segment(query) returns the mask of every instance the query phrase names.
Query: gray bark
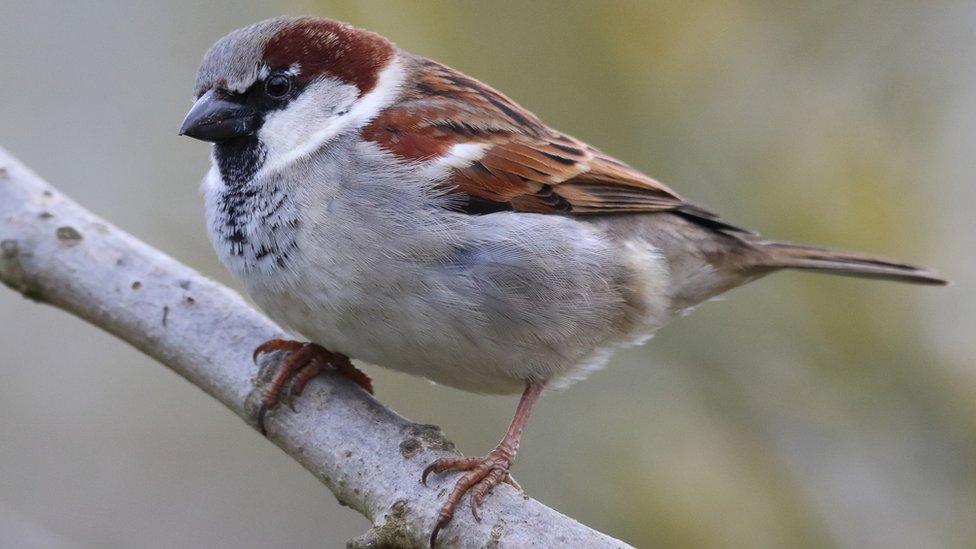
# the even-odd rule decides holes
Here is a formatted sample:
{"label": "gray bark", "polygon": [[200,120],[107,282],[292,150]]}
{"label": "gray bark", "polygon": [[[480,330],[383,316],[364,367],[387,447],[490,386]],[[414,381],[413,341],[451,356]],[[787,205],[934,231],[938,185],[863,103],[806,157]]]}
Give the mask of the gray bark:
{"label": "gray bark", "polygon": [[[94,215],[54,189],[0,147],[0,281],[33,300],[59,307],[113,334],[152,357],[223,403],[254,427],[257,367],[251,361],[252,350],[264,340],[285,336],[284,331],[227,288],[203,276]],[[437,426],[416,424],[394,413],[344,378],[326,374],[309,384],[294,413],[285,405],[267,416],[268,437],[328,487],[342,503],[360,512],[375,524],[367,533],[349,542],[352,547],[425,546],[439,509],[457,476],[449,474],[432,478],[426,488],[419,481],[422,469],[435,458],[459,454]],[[504,486],[497,487],[483,507],[481,523],[475,521],[465,504],[439,536],[439,545],[470,547],[623,547],[627,546]]]}

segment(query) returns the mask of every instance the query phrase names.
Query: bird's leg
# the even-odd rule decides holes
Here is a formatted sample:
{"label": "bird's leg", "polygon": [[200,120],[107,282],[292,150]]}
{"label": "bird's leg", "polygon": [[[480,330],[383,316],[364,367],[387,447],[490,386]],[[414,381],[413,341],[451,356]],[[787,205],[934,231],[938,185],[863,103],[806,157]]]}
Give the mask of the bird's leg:
{"label": "bird's leg", "polygon": [[264,434],[264,417],[267,411],[277,406],[287,383],[291,381],[287,394],[289,401],[300,395],[309,381],[330,367],[339,374],[351,380],[372,395],[373,391],[370,378],[352,365],[348,357],[338,353],[334,353],[317,344],[290,340],[274,339],[262,344],[255,349],[253,357],[256,362],[258,355],[274,351],[285,351],[289,354],[276,365],[271,380],[263,390],[261,406],[258,412],[258,424]]}
{"label": "bird's leg", "polygon": [[433,547],[440,529],[450,521],[462,497],[470,490],[472,512],[475,518],[480,521],[479,508],[487,494],[497,485],[502,482],[508,483],[520,490],[522,490],[510,475],[509,471],[518,450],[523,430],[529,418],[532,408],[542,391],[542,385],[529,383],[523,393],[508,431],[495,448],[484,457],[475,457],[440,458],[425,468],[421,479],[424,485],[429,474],[433,473],[438,474],[448,471],[466,471],[457,481],[445,504],[440,511],[438,521],[430,537],[430,545]]}

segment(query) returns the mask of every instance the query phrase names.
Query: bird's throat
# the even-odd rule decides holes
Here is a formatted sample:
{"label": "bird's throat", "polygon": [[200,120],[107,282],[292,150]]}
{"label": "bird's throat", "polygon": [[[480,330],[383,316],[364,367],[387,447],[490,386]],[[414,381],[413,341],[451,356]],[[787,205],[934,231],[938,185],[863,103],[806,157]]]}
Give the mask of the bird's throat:
{"label": "bird's throat", "polygon": [[258,172],[264,164],[267,153],[266,148],[256,136],[247,136],[214,144],[214,158],[222,179],[227,186],[233,188],[241,187],[252,179]]}
{"label": "bird's throat", "polygon": [[260,173],[267,155],[267,148],[255,137],[243,137],[214,145],[214,161],[220,175],[220,183],[216,186],[208,221],[218,253],[223,261],[232,271],[241,276],[257,272],[270,272],[285,266],[297,248],[297,232],[300,226],[300,217],[289,197],[288,187],[277,177],[266,179]]}

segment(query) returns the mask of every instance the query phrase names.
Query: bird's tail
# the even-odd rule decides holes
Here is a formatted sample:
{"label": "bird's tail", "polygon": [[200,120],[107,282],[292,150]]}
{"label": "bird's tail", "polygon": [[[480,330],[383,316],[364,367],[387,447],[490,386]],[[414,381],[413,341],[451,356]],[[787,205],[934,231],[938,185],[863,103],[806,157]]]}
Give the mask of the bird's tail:
{"label": "bird's tail", "polygon": [[901,282],[932,285],[946,285],[947,281],[936,274],[924,268],[889,259],[867,254],[785,242],[771,241],[761,241],[752,243],[759,252],[755,266],[774,269],[800,269],[839,275],[890,280]]}

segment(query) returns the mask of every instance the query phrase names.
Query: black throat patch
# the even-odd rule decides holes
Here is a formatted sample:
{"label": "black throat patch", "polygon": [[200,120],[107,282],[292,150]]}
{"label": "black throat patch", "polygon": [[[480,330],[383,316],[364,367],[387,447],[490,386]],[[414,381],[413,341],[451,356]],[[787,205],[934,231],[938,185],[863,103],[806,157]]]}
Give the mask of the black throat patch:
{"label": "black throat patch", "polygon": [[244,228],[246,203],[256,195],[256,189],[247,185],[260,169],[265,160],[266,150],[262,143],[253,135],[215,144],[214,156],[223,181],[226,187],[222,195],[220,207],[224,218],[224,230],[220,233],[230,245],[234,255],[242,256],[248,241]]}
{"label": "black throat patch", "polygon": [[230,188],[240,187],[249,182],[260,169],[264,163],[267,152],[265,147],[256,136],[247,136],[229,141],[221,142],[214,145],[214,156],[223,181]]}
{"label": "black throat patch", "polygon": [[226,254],[238,258],[244,270],[265,269],[275,266],[284,267],[297,246],[296,235],[301,223],[288,206],[288,196],[274,177],[261,181],[254,181],[255,176],[264,164],[267,150],[256,137],[244,137],[215,145],[214,155],[223,185],[218,200],[212,226],[217,237],[225,246]]}

